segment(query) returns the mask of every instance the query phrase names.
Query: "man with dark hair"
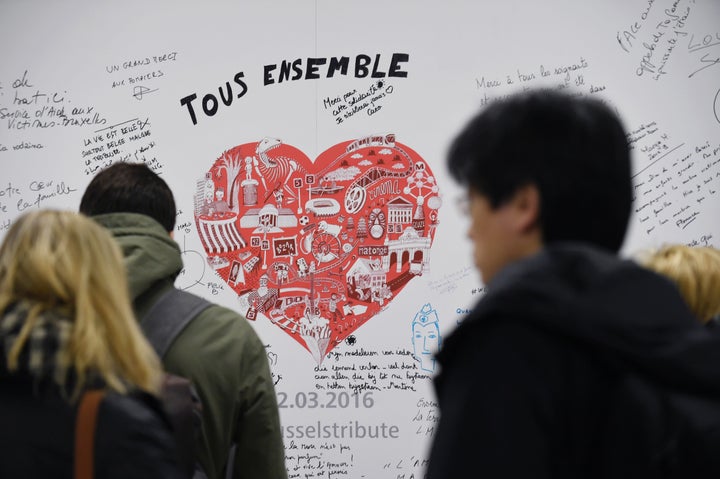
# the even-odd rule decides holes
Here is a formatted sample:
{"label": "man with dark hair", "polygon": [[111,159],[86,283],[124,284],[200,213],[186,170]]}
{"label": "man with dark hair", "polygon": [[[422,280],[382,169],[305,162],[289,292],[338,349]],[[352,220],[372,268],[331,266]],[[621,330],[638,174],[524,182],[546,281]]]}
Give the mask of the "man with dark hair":
{"label": "man with dark hair", "polygon": [[[210,479],[221,479],[232,468],[232,478],[274,478],[283,479],[287,477],[276,396],[264,346],[247,320],[232,310],[209,303],[192,312],[193,317],[169,346],[162,358],[165,369],[169,372],[192,380],[202,401],[202,431],[196,447],[197,459]],[[183,267],[180,249],[170,236],[175,226],[176,209],[172,193],[165,181],[143,164],[117,163],[98,173],[89,184],[81,200],[80,211],[110,230],[123,249],[137,318],[144,318],[175,291],[174,282]],[[198,298],[184,292],[182,300]],[[235,455],[228,455],[235,444]]]}
{"label": "man with dark hair", "polygon": [[435,381],[441,417],[431,451],[427,478],[500,477],[566,478],[655,477],[668,465],[657,462],[660,450],[640,448],[647,424],[635,419],[613,429],[608,427],[613,393],[632,367],[670,389],[720,392],[720,343],[695,322],[674,288],[664,279],[616,256],[625,237],[632,201],[631,164],[626,135],[615,113],[599,101],[541,89],[516,95],[488,106],[472,119],[452,143],[448,159],[450,172],[467,190],[466,205],[471,222],[468,234],[474,245],[474,260],[488,291],[445,342],[437,357],[441,369]]}
{"label": "man with dark hair", "polygon": [[152,218],[161,225],[166,232],[172,232],[175,226],[176,216],[176,206],[172,192],[165,181],[144,164],[120,163],[111,166],[97,174],[84,193],[81,201],[80,212],[90,216],[115,213],[137,213]]}

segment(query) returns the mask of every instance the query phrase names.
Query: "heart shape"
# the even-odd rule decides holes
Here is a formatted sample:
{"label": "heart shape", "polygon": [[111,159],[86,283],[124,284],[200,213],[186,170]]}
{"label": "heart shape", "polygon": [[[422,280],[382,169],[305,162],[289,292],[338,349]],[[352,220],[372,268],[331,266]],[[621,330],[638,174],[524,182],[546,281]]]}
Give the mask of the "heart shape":
{"label": "heart shape", "polygon": [[238,295],[242,312],[250,321],[262,316],[282,329],[312,354],[318,365],[335,346],[388,305],[412,278],[426,271],[441,204],[438,186],[428,164],[412,149],[395,141],[395,135],[371,136],[339,143],[326,150],[313,162],[300,150],[273,137],[233,147],[222,154],[198,183],[194,201],[196,226],[209,263],[219,275]]}

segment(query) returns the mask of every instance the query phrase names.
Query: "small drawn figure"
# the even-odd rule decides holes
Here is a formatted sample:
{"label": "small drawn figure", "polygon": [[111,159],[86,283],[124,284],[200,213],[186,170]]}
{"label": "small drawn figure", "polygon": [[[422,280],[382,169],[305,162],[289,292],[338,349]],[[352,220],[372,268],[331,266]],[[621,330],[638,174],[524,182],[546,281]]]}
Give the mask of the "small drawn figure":
{"label": "small drawn figure", "polygon": [[306,261],[304,258],[301,258],[297,259],[296,263],[298,267],[298,276],[303,279],[306,275],[308,271],[308,266]]}
{"label": "small drawn figure", "polygon": [[252,180],[252,174],[254,160],[257,164],[257,160],[256,159],[255,161],[252,156],[249,156],[245,158],[245,165],[246,181],[248,181]]}
{"label": "small drawn figure", "polygon": [[342,226],[338,225],[330,224],[326,221],[323,220],[318,223],[318,231],[324,233],[331,235],[336,238],[339,236]]}
{"label": "small drawn figure", "polygon": [[388,285],[384,283],[381,287],[372,289],[372,301],[378,302],[382,307],[384,304],[384,302],[392,297],[392,293]]}
{"label": "small drawn figure", "polygon": [[210,173],[206,174],[206,180],[204,186],[204,190],[203,203],[201,209],[201,214],[209,214],[209,206],[213,203],[215,191],[215,187]]}
{"label": "small drawn figure", "polygon": [[339,301],[343,301],[346,299],[344,295],[339,295],[336,293],[332,293],[328,301],[328,311],[333,315],[333,320],[337,320],[338,310],[337,306]]}
{"label": "small drawn figure", "polygon": [[273,192],[273,193],[278,210],[282,208],[283,196],[283,191],[281,187],[277,187]]}
{"label": "small drawn figure", "polygon": [[265,297],[268,294],[269,290],[268,286],[269,280],[268,274],[264,274],[260,277],[259,282],[259,286],[257,290],[257,295],[261,298]]}
{"label": "small drawn figure", "polygon": [[254,321],[257,317],[257,298],[251,298],[249,307],[245,315],[248,320],[252,320]]}
{"label": "small drawn figure", "polygon": [[276,275],[276,284],[283,284],[287,282],[288,278],[288,265],[282,264],[275,264],[274,268]]}
{"label": "small drawn figure", "polygon": [[224,188],[220,187],[215,192],[215,200],[208,205],[210,215],[217,215],[222,213],[226,213],[230,211],[227,201],[224,200]]}
{"label": "small drawn figure", "polygon": [[430,372],[435,372],[435,364],[434,353],[438,350],[442,339],[439,332],[439,321],[437,311],[427,302],[414,316],[411,326],[412,332],[413,354],[416,360],[420,361],[420,368],[425,371]]}
{"label": "small drawn figure", "polygon": [[244,283],[244,273],[243,275],[240,262],[233,260],[230,273],[228,280],[231,283],[235,284],[239,281]]}

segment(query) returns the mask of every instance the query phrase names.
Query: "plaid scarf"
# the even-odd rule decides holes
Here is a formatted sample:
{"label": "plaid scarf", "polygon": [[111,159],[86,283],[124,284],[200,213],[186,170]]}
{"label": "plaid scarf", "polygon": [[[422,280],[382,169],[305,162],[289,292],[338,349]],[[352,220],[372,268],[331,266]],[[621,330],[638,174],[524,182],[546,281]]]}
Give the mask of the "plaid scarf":
{"label": "plaid scarf", "polygon": [[[74,374],[70,371],[70,366],[65,352],[71,335],[73,324],[66,317],[55,311],[44,311],[38,315],[27,339],[21,350],[18,358],[17,369],[9,374],[27,374],[40,382],[51,381],[58,385],[62,390],[69,391],[72,386]],[[32,304],[25,302],[19,302],[9,307],[0,318],[0,363],[1,369],[8,369],[8,355],[20,332],[27,319]]]}

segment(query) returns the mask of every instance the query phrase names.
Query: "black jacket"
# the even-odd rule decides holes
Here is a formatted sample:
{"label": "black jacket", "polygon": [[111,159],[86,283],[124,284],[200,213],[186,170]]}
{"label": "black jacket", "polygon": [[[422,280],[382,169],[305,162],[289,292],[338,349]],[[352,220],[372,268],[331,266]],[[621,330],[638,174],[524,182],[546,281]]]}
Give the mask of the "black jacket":
{"label": "black jacket", "polygon": [[[78,404],[70,405],[59,393],[59,389],[52,384],[34,382],[29,375],[10,375],[4,365],[0,363],[0,479],[71,479],[73,475],[74,431]],[[179,478],[175,447],[168,425],[155,398],[142,392],[125,395],[108,393],[99,407],[95,446],[95,479],[110,479]]]}
{"label": "black jacket", "polygon": [[488,286],[488,292],[446,341],[437,358],[441,367],[435,382],[441,417],[431,452],[428,473],[430,479],[483,477],[554,478],[592,478],[601,476],[608,398],[623,368],[632,366],[675,388],[720,393],[720,337],[694,319],[672,283],[634,264],[585,246],[566,244],[546,248],[539,254],[505,267]]}

